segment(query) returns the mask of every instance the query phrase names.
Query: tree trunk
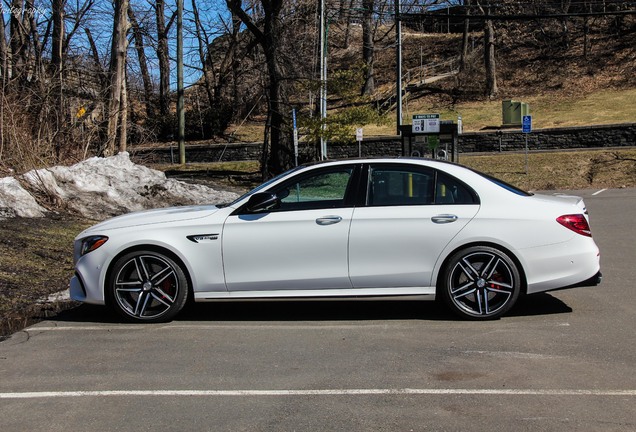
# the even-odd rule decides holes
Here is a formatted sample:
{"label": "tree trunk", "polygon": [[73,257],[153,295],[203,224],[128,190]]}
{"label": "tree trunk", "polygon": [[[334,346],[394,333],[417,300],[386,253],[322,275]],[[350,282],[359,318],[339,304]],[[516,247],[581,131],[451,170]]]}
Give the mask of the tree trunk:
{"label": "tree trunk", "polygon": [[[344,40],[344,49],[348,49],[350,45],[350,39],[351,19],[351,15],[352,17],[351,11],[353,8],[353,4],[354,0],[349,0],[349,4],[348,8],[349,9],[344,12],[346,16],[346,26]],[[344,5],[346,0],[342,0],[342,4]]]}
{"label": "tree trunk", "polygon": [[[465,71],[467,64],[468,52],[469,40],[470,26],[470,22],[469,18],[464,18],[464,26],[462,38],[462,44],[460,58],[460,64],[459,68],[460,72]],[[464,0],[465,9],[465,13],[467,16],[470,15],[470,0]]]}
{"label": "tree trunk", "polygon": [[50,72],[51,70],[51,90],[54,96],[57,108],[57,114],[53,120],[57,133],[54,142],[56,161],[59,161],[61,157],[61,150],[65,140],[65,133],[61,132],[65,129],[65,110],[63,71],[63,43],[65,35],[65,27],[64,23],[65,5],[66,0],[52,0],[52,46]]}
{"label": "tree trunk", "polygon": [[32,81],[39,81],[40,77],[44,75],[44,71],[43,70],[44,64],[42,60],[42,45],[38,31],[37,24],[34,13],[31,12],[35,10],[34,0],[26,0],[25,5],[26,11],[23,22],[28,30],[27,35],[27,40],[30,34],[30,41],[32,44],[33,49],[31,55],[28,56],[28,69],[32,75]]}
{"label": "tree trunk", "polygon": [[[490,99],[496,97],[498,90],[496,75],[495,43],[495,33],[493,21],[489,19],[484,21],[484,59],[486,79],[486,96]],[[477,0],[477,4],[482,14],[486,15],[486,12],[483,8],[479,0]]]}
{"label": "tree trunk", "polygon": [[118,141],[118,145],[117,143],[119,153],[127,151],[127,135],[128,113],[128,97],[127,86],[125,61],[124,60],[123,77],[122,82],[121,93],[119,119],[120,124],[119,126]]}
{"label": "tree trunk", "polygon": [[3,15],[0,15],[0,32],[1,30],[0,39],[0,70],[2,85],[4,86],[5,81],[7,77],[8,51],[8,46],[7,41],[5,36],[6,32],[6,26]]}
{"label": "tree trunk", "polygon": [[10,24],[10,37],[11,59],[11,70],[10,77],[14,79],[21,77],[25,68],[28,37],[26,31],[26,27],[23,22],[22,12],[24,9],[24,5],[23,0],[12,0],[11,5],[11,10],[16,12],[11,13]]}
{"label": "tree trunk", "polygon": [[3,14],[0,18],[1,29],[0,40],[0,88],[3,95],[0,100],[0,161],[4,160],[3,159],[5,146],[4,119],[5,98],[4,97],[8,75],[8,48],[5,36],[6,32],[6,27]]}
{"label": "tree trunk", "polygon": [[569,25],[569,21],[567,15],[570,11],[571,0],[561,1],[562,13],[567,16],[562,17],[561,24],[562,33],[561,36],[561,42],[562,48],[567,50],[570,48]]}
{"label": "tree trunk", "polygon": [[[107,114],[108,118],[106,142],[103,154],[109,156],[115,154],[115,147],[118,142],[118,133],[120,133],[122,111],[126,111],[126,107],[122,105],[122,90],[125,83],[125,72],[126,50],[127,41],[126,36],[128,24],[126,19],[128,6],[128,0],[115,0],[114,5],[115,9],[112,40],[110,68],[109,70],[110,78],[110,83]],[[125,104],[125,97],[123,101]]]}
{"label": "tree trunk", "polygon": [[489,98],[493,98],[497,95],[498,91],[496,72],[495,45],[495,37],[494,28],[492,20],[486,20],[485,25],[484,37],[485,41],[485,56],[486,78],[486,93]]}
{"label": "tree trunk", "polygon": [[132,5],[129,4],[127,12],[133,34],[138,60],[144,88],[144,99],[146,114],[148,118],[153,118],[153,106],[152,102],[153,86],[148,67],[147,60],[145,53],[145,46],[141,29],[135,15]]}
{"label": "tree trunk", "polygon": [[93,61],[94,69],[98,75],[100,86],[102,91],[101,93],[103,97],[107,97],[108,91],[108,81],[109,77],[104,72],[100,58],[98,49],[91,32],[87,26],[84,30],[91,49],[91,57]]}
{"label": "tree trunk", "polygon": [[371,95],[375,91],[374,76],[374,55],[373,22],[373,16],[374,0],[363,0],[363,17],[362,28],[363,38],[362,57],[365,68],[364,73],[364,82],[362,90],[362,95]]}
{"label": "tree trunk", "polygon": [[67,0],[52,0],[52,14],[53,24],[52,43],[51,62],[54,73],[60,73],[62,69],[63,59],[63,44],[65,36],[64,19],[64,7]]}
{"label": "tree trunk", "polygon": [[214,82],[215,83],[214,73],[211,56],[207,51],[209,43],[206,37],[204,36],[197,5],[195,0],[191,0],[193,15],[194,16],[195,32],[197,37],[199,58],[201,62],[203,72],[204,86],[210,108],[215,106]]}
{"label": "tree trunk", "polygon": [[293,151],[290,134],[284,133],[285,117],[283,111],[287,106],[287,99],[283,87],[283,72],[279,62],[279,50],[280,16],[283,0],[261,0],[264,15],[262,31],[242,8],[241,0],[226,0],[229,9],[239,17],[261,46],[265,56],[269,79],[268,100],[268,124],[265,129],[264,136],[264,148],[261,166],[264,179],[280,173],[293,166]]}
{"label": "tree trunk", "polygon": [[164,0],[157,0],[156,5],[157,46],[157,53],[159,68],[160,79],[159,90],[159,114],[162,119],[166,119],[169,115],[170,103],[170,72],[169,53],[167,28],[165,22],[165,4]]}
{"label": "tree trunk", "polygon": [[284,0],[277,0],[267,1],[263,0],[265,15],[263,48],[265,53],[269,79],[269,111],[271,115],[271,125],[269,141],[271,150],[268,159],[263,161],[262,165],[265,166],[263,178],[267,178],[279,174],[293,166],[293,152],[290,145],[290,137],[283,132],[285,121],[284,110],[287,104],[287,99],[283,93],[283,72],[278,61],[280,48],[279,41],[280,26],[279,15]]}

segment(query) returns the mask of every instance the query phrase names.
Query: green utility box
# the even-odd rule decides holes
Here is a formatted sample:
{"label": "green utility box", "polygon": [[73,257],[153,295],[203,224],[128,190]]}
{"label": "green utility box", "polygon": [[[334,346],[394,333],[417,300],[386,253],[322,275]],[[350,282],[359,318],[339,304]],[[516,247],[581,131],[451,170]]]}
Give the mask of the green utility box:
{"label": "green utility box", "polygon": [[520,102],[512,100],[503,100],[502,103],[502,116],[503,122],[501,123],[505,126],[521,126],[523,116],[530,115],[530,109],[528,104],[524,102]]}

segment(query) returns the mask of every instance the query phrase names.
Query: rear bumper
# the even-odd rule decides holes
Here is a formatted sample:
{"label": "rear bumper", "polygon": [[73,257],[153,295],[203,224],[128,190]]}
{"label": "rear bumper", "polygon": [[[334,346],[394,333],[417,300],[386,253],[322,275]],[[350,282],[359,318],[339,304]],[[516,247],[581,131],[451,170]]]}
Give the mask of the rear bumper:
{"label": "rear bumper", "polygon": [[564,290],[573,288],[598,286],[602,280],[602,274],[600,271],[590,278],[580,282],[566,286],[551,289],[545,291],[552,291],[550,292]]}
{"label": "rear bumper", "polygon": [[599,272],[590,278],[586,280],[572,285],[567,287],[564,287],[564,289],[568,288],[583,287],[596,286],[600,284],[602,280],[602,274],[599,270]]}
{"label": "rear bumper", "polygon": [[578,235],[575,235],[570,241],[531,249],[523,251],[525,260],[524,267],[527,278],[527,294],[577,287],[597,285],[600,281],[600,252],[598,247],[591,238]]}

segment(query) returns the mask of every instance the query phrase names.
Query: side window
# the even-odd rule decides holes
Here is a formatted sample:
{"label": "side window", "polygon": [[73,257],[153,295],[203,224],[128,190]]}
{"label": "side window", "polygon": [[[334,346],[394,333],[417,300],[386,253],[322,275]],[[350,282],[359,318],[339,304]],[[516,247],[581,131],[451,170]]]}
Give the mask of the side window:
{"label": "side window", "polygon": [[435,204],[477,204],[480,202],[474,192],[456,179],[448,175],[442,173],[438,173],[437,179],[435,199]]}
{"label": "side window", "polygon": [[282,202],[279,211],[343,207],[345,201],[345,197],[353,172],[353,167],[344,167],[334,171],[323,172],[305,177],[296,182],[287,183],[274,191]]}
{"label": "side window", "polygon": [[435,181],[434,172],[424,169],[406,169],[402,167],[371,167],[368,193],[368,205],[373,206],[402,205],[425,205],[434,203],[434,187]]}

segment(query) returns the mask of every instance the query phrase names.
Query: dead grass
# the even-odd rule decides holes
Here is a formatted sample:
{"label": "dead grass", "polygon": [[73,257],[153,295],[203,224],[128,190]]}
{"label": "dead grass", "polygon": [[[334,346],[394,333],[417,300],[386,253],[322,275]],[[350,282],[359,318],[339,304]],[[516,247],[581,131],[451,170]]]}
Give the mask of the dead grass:
{"label": "dead grass", "polygon": [[93,223],[65,215],[53,214],[45,218],[8,218],[0,221],[0,254],[3,258],[0,264],[0,338],[33,319],[46,310],[50,309],[51,305],[37,307],[37,301],[53,293],[67,289],[69,281],[73,273],[73,239],[81,231]]}
{"label": "dead grass", "polygon": [[528,158],[528,173],[526,174],[526,158],[524,153],[483,155],[461,155],[460,162],[464,165],[492,175],[521,188],[533,191],[562,189],[613,188],[636,187],[636,149],[630,149],[563,152],[529,153]]}
{"label": "dead grass", "polygon": [[[67,304],[38,305],[39,299],[68,288],[68,282],[73,273],[72,242],[77,233],[93,223],[66,215],[51,214],[45,218],[16,218],[0,220],[0,254],[3,258],[0,262],[0,339],[30,324],[71,305]],[[495,176],[526,190],[563,190],[572,189],[636,187],[636,148],[627,149],[566,152],[530,153],[528,161],[529,171],[525,173],[525,155],[508,153],[484,155],[462,154],[460,163]],[[210,179],[222,186],[237,187],[236,178],[244,179],[243,190],[247,189],[255,184],[254,172],[258,170],[257,162],[189,164],[182,170],[171,165],[161,167],[172,176],[191,175],[190,181],[205,182]]]}
{"label": "dead grass", "polygon": [[[461,114],[465,131],[477,131],[487,127],[496,127],[502,124],[501,100],[511,99],[527,102],[530,106],[534,129],[636,122],[636,73],[636,44],[636,34],[633,29],[633,18],[628,18],[632,30],[619,36],[607,32],[608,23],[601,20],[596,23],[600,30],[594,31],[589,35],[589,52],[583,53],[583,34],[580,29],[571,31],[570,50],[561,50],[544,46],[529,33],[512,26],[507,35],[502,24],[498,29],[497,58],[499,93],[496,99],[490,100],[483,96],[484,73],[479,45],[480,33],[473,34],[477,48],[468,69],[464,74],[436,82],[419,94],[405,95],[403,110],[403,124],[410,124],[412,115],[426,113],[440,113],[444,120],[455,120]],[[461,34],[424,34],[404,29],[403,40],[403,71],[429,64],[444,62],[457,56],[461,45]],[[375,69],[378,97],[390,93],[394,86],[395,55],[392,46],[392,35],[377,47]],[[263,122],[254,121],[232,129],[241,140],[253,142],[263,141]],[[396,130],[395,111],[386,114],[387,125],[365,125],[365,136],[377,136],[394,135]],[[351,50],[339,49],[336,42],[330,52],[330,68],[337,71],[351,62]],[[343,29],[334,25],[331,36],[337,41]],[[355,128],[351,127],[351,135],[355,136]],[[530,26],[536,34],[535,23]],[[360,39],[357,34],[352,43]],[[301,105],[306,100],[297,100]]]}
{"label": "dead grass", "polygon": [[[580,96],[562,95],[557,93],[520,97],[514,99],[529,103],[534,129],[628,123],[636,122],[636,88],[616,90],[604,89]],[[406,97],[403,112],[403,124],[410,124],[413,114],[432,113],[439,113],[443,120],[457,120],[457,116],[462,116],[464,131],[477,131],[490,127],[499,127],[502,123],[502,100],[461,102],[452,106],[444,102],[425,99],[410,100]],[[371,124],[363,126],[365,136],[391,136],[396,134],[396,121],[394,113],[388,113],[386,123],[381,125]],[[263,132],[261,124],[247,124],[237,130],[235,136],[244,142],[255,142],[262,141]],[[356,128],[351,126],[351,135],[355,136]]]}

